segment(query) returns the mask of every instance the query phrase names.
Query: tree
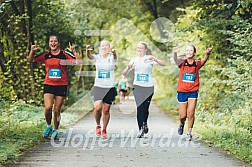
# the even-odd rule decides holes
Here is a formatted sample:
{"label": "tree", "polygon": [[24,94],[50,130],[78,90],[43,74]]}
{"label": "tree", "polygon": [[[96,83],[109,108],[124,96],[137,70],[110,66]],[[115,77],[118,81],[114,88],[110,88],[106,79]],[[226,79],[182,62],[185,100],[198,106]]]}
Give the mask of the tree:
{"label": "tree", "polygon": [[41,103],[41,100],[35,100],[40,98],[42,94],[42,86],[44,75],[43,66],[35,64],[30,65],[27,61],[27,56],[30,49],[30,44],[36,42],[43,50],[47,48],[48,42],[47,38],[53,34],[57,35],[66,40],[62,40],[61,45],[63,48],[67,46],[69,41],[74,40],[72,29],[65,20],[67,15],[64,11],[64,4],[58,0],[50,1],[49,0],[43,1],[37,0],[33,1],[29,0],[7,0],[0,4],[0,17],[3,18],[0,22],[0,34],[1,38],[0,47],[1,51],[0,60],[1,71],[4,75],[0,77],[1,82],[0,89],[2,90],[0,96],[9,99],[21,99],[27,101]]}

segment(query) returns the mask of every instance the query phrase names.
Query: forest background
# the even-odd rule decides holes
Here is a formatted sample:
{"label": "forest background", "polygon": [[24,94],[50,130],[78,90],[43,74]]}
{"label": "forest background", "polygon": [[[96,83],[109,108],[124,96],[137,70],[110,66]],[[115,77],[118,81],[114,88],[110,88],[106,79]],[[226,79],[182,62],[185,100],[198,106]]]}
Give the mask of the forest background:
{"label": "forest background", "polygon": [[[119,59],[116,69],[116,79],[119,80],[123,69],[125,68],[131,57],[135,55],[136,43],[144,40],[150,45],[154,55],[166,62],[167,66],[163,68],[154,68],[154,74],[156,87],[154,99],[157,105],[170,115],[177,117],[176,87],[178,76],[178,69],[172,61],[172,50],[174,46],[179,46],[181,55],[188,44],[194,44],[197,49],[196,59],[203,58],[206,47],[213,46],[213,51],[207,63],[200,71],[201,84],[197,109],[195,129],[202,139],[210,144],[221,148],[247,162],[252,163],[252,79],[252,65],[251,61],[252,55],[252,0],[117,0],[100,0],[96,1],[90,0],[0,0],[0,119],[0,164],[5,164],[14,161],[26,150],[41,142],[41,132],[45,124],[43,116],[43,83],[45,72],[43,65],[28,62],[27,58],[31,43],[37,43],[43,51],[48,49],[48,36],[57,34],[61,40],[61,48],[66,49],[69,42],[78,46],[77,50],[82,57],[84,63],[87,59],[84,46],[90,43],[97,53],[99,43],[103,38],[112,41],[112,47],[116,49]],[[80,71],[94,71],[95,67],[91,64],[83,64],[81,65],[69,66],[69,92],[64,104],[62,111],[70,108],[77,101],[89,93],[93,86],[94,77],[86,75],[82,76],[76,75]],[[63,126],[70,124],[80,117],[72,112],[63,113]],[[87,102],[86,108],[92,109],[92,105]],[[110,30],[108,35],[101,30]],[[96,30],[96,35],[92,34],[91,30]]]}

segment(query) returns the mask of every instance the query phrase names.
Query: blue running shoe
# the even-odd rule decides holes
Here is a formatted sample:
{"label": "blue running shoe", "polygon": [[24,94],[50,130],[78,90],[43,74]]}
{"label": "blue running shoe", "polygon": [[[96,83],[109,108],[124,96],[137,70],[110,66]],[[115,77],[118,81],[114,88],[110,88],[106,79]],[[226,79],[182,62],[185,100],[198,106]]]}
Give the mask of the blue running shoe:
{"label": "blue running shoe", "polygon": [[57,129],[54,129],[51,136],[52,139],[56,139],[59,133]]}
{"label": "blue running shoe", "polygon": [[52,128],[53,127],[49,126],[45,129],[43,136],[44,138],[48,138],[51,132],[52,132]]}
{"label": "blue running shoe", "polygon": [[184,126],[185,125],[181,123],[179,126],[178,130],[178,134],[181,135],[183,134]]}

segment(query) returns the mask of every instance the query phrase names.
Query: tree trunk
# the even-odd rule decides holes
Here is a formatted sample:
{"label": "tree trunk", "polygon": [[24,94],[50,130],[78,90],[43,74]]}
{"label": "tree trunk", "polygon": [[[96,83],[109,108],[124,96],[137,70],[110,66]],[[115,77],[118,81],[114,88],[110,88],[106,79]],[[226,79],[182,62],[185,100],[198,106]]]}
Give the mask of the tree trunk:
{"label": "tree trunk", "polygon": [[[27,33],[26,22],[24,18],[22,18],[21,23],[21,29],[23,34],[26,35],[27,35]],[[25,1],[24,0],[20,0],[20,16],[24,15],[25,13]]]}
{"label": "tree trunk", "polygon": [[32,13],[32,2],[31,0],[27,0],[26,2],[28,17],[29,17],[28,19],[27,34],[29,41],[29,45],[32,44],[34,44],[34,36],[32,32],[32,26],[33,26],[32,22],[33,18]]}
{"label": "tree trunk", "polygon": [[0,63],[1,69],[3,74],[6,75],[4,74],[7,70],[5,65],[6,61],[4,57],[4,46],[3,42],[0,42]]}
{"label": "tree trunk", "polygon": [[[26,85],[30,85],[26,83],[29,76],[28,77],[27,73],[22,75],[20,73],[19,76],[18,75],[21,84],[20,87],[21,90],[18,91],[19,95],[21,99],[27,101],[28,99],[29,94],[28,96],[29,90],[28,92],[29,87]],[[27,59],[26,54],[23,53],[26,53],[26,49],[23,45],[22,47],[22,43],[18,42],[17,44],[19,49],[18,50],[17,54],[20,55],[18,59],[18,60],[22,60]],[[27,33],[26,22],[24,18],[22,18],[20,24],[21,33],[22,33],[21,37],[27,37]],[[19,0],[19,10],[20,15],[18,16],[22,17],[25,13],[25,1],[23,0]],[[27,65],[28,64],[24,61],[21,61],[23,62],[19,64],[18,70],[23,71],[23,72],[28,70],[28,68],[24,69]]]}
{"label": "tree trunk", "polygon": [[167,36],[163,30],[164,30],[164,26],[162,22],[159,19],[158,21],[159,16],[158,13],[157,4],[156,0],[152,0],[151,2],[147,1],[144,0],[143,3],[145,4],[147,8],[151,13],[155,20],[155,22],[157,26],[160,36],[161,39],[166,39],[167,37]]}
{"label": "tree trunk", "polygon": [[[29,19],[28,17],[27,30],[28,41],[27,48],[28,52],[27,54],[28,56],[31,44],[34,44],[34,36],[32,32],[32,26],[33,26],[32,22],[33,18],[32,13],[32,1],[30,0],[26,0],[27,11]],[[35,84],[33,70],[31,63],[27,62],[28,75],[30,79],[30,84],[29,89],[31,90],[31,94],[33,98],[35,95],[35,88],[34,90]]]}

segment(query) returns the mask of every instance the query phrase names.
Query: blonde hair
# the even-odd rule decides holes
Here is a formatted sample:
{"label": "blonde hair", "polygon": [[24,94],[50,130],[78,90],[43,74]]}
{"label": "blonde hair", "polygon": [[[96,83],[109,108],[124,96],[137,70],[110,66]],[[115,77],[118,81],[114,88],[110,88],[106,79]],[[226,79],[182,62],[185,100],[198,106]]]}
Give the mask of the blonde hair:
{"label": "blonde hair", "polygon": [[100,43],[99,50],[99,54],[102,55],[106,53],[102,53],[105,51],[102,51],[100,47],[102,43],[104,43],[108,44],[108,45],[110,49],[110,42],[107,40],[102,40]]}

